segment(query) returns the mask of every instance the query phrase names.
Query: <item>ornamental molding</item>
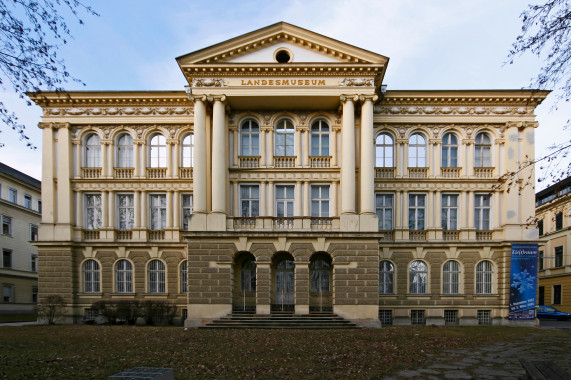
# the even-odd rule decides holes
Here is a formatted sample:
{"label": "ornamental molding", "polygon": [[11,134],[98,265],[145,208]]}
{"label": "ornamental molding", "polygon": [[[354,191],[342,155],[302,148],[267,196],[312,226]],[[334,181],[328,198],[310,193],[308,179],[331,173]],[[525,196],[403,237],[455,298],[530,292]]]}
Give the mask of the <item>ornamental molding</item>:
{"label": "ornamental molding", "polygon": [[381,115],[529,115],[533,114],[533,107],[526,107],[522,106],[518,107],[512,106],[483,106],[479,107],[457,106],[396,106],[376,105],[374,108],[374,114]]}
{"label": "ornamental molding", "polygon": [[390,124],[384,123],[386,124],[375,124],[374,128],[376,133],[380,132],[387,129],[392,131],[397,136],[397,142],[402,139],[404,142],[408,142],[406,137],[408,132],[411,130],[418,130],[423,131],[429,134],[429,138],[436,139],[440,139],[442,134],[451,130],[456,130],[463,133],[462,140],[471,139],[474,131],[483,129],[494,130],[497,132],[497,138],[503,139],[505,136],[506,127],[505,123],[498,123],[492,124],[488,123],[476,124],[472,123],[468,124],[459,124],[455,123],[445,124],[440,123],[438,124],[425,123],[409,124],[404,124],[398,123]]}
{"label": "ornamental molding", "polygon": [[141,179],[132,179],[119,182],[114,182],[109,180],[94,182],[89,182],[82,179],[72,179],[72,190],[75,191],[166,191],[180,191],[184,192],[193,190],[193,184],[187,180],[163,180],[160,182],[142,182]]}
{"label": "ornamental molding", "polygon": [[203,79],[211,79],[213,74],[225,77],[258,77],[276,76],[283,77],[304,76],[327,77],[360,77],[369,75],[374,77],[383,65],[371,64],[362,65],[360,64],[329,64],[326,65],[320,64],[312,64],[308,65],[298,64],[290,64],[286,65],[276,64],[252,64],[248,66],[231,64],[211,65],[201,65],[183,68],[184,73],[189,82],[194,84],[194,80]]}
{"label": "ornamental molding", "polygon": [[215,78],[200,78],[196,79],[193,79],[191,85],[193,87],[226,87],[228,86],[223,79]]}
{"label": "ornamental molding", "polygon": [[79,140],[82,131],[89,130],[99,131],[105,139],[109,139],[113,132],[118,131],[125,131],[130,133],[135,139],[134,144],[138,140],[142,140],[146,131],[153,130],[161,131],[166,133],[168,137],[172,139],[176,138],[178,132],[182,130],[187,131],[193,131],[193,124],[135,124],[123,125],[125,124],[112,125],[102,124],[104,125],[89,124],[87,125],[75,125],[71,127],[71,136],[72,140]]}
{"label": "ornamental molding", "polygon": [[374,80],[370,78],[345,78],[338,83],[342,87],[373,87],[374,85]]}
{"label": "ornamental molding", "polygon": [[88,107],[84,108],[48,108],[44,109],[44,117],[65,116],[73,117],[76,116],[108,116],[112,117],[117,116],[151,116],[155,115],[160,116],[187,116],[194,115],[193,107],[108,107]]}

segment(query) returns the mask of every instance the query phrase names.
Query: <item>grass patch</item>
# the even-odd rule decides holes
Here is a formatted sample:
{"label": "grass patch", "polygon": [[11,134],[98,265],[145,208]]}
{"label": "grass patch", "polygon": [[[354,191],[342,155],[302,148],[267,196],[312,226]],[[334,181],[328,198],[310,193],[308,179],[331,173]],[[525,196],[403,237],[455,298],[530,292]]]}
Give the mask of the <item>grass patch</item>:
{"label": "grass patch", "polygon": [[269,379],[378,378],[395,373],[401,369],[417,367],[426,359],[426,354],[436,354],[442,350],[490,344],[499,340],[508,341],[536,331],[528,328],[484,327],[392,327],[364,330],[200,330],[190,329],[186,331],[178,327],[93,326],[46,326],[0,327],[0,377],[15,379],[102,379],[126,369],[138,366],[174,368],[176,378],[185,379],[224,379],[265,378]]}
{"label": "grass patch", "polygon": [[37,314],[24,313],[22,314],[0,314],[0,323],[21,322],[32,322],[37,320]]}

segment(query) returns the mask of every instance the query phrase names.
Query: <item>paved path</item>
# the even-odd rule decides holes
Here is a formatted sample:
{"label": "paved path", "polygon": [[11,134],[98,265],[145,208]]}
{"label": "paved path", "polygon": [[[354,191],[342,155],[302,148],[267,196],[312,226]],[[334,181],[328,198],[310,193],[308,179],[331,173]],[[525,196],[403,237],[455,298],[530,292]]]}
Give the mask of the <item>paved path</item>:
{"label": "paved path", "polygon": [[435,356],[429,355],[429,360],[419,369],[401,371],[395,376],[385,378],[385,380],[394,379],[522,379],[526,378],[525,371],[519,362],[520,358],[535,360],[548,360],[556,362],[560,367],[571,373],[571,330],[558,330],[566,332],[557,336],[549,333],[553,329],[538,328],[536,331],[522,339],[507,343],[499,342],[489,346],[481,347],[471,350],[467,349],[449,350]]}

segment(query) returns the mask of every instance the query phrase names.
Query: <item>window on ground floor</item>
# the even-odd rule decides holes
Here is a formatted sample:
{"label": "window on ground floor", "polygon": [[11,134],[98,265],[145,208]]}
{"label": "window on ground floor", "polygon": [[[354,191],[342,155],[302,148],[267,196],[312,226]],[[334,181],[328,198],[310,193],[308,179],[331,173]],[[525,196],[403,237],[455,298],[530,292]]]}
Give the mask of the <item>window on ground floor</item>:
{"label": "window on ground floor", "polygon": [[458,310],[444,310],[444,315],[445,325],[458,325]]}
{"label": "window on ground floor", "polygon": [[425,310],[411,310],[411,324],[414,325],[425,325],[426,323],[425,314]]}
{"label": "window on ground floor", "polygon": [[88,259],[83,264],[83,291],[86,293],[100,293],[100,267],[98,262],[92,259]]}
{"label": "window on ground floor", "polygon": [[477,314],[478,325],[491,325],[491,310],[479,310],[478,309]]}
{"label": "window on ground floor", "polygon": [[392,314],[392,310],[379,310],[379,319],[383,327],[384,326],[389,326],[393,324]]}
{"label": "window on ground floor", "polygon": [[556,305],[561,305],[562,301],[562,285],[553,285],[553,304]]}

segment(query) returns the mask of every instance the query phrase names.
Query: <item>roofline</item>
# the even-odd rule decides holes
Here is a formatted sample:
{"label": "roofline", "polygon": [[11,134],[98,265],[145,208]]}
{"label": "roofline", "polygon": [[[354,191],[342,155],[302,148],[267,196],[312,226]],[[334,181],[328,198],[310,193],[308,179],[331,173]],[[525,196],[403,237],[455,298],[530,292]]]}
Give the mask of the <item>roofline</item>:
{"label": "roofline", "polygon": [[24,183],[30,186],[37,188],[37,191],[40,191],[41,187],[41,181],[38,180],[24,173],[1,162],[0,163],[0,173],[11,177]]}

